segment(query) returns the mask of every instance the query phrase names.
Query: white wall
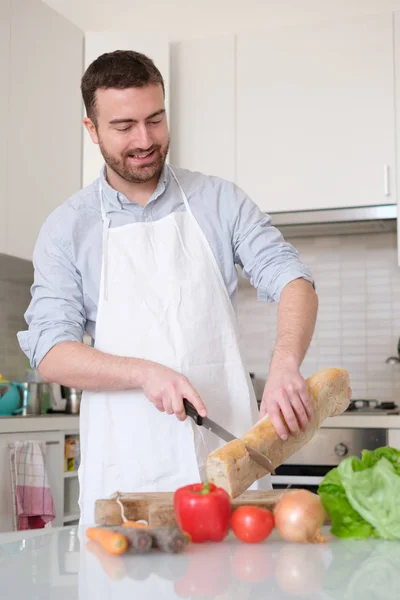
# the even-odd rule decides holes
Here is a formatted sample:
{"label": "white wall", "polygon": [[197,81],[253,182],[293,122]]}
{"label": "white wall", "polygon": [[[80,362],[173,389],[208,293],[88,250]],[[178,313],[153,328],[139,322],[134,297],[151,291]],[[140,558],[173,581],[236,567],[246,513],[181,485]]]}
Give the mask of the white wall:
{"label": "white wall", "polygon": [[[88,67],[90,63],[103,53],[111,52],[118,49],[123,50],[134,50],[145,54],[154,61],[163,76],[166,93],[166,101],[167,117],[169,112],[170,59],[169,44],[168,40],[166,36],[150,36],[136,35],[133,28],[132,32],[127,33],[97,32],[87,32],[85,36],[85,46],[84,69]],[[99,176],[100,170],[104,162],[98,146],[93,143],[87,131],[85,129],[83,143],[83,186],[88,185]]]}
{"label": "white wall", "polygon": [[51,6],[86,31],[130,31],[140,33],[161,33],[169,36],[173,40],[189,39],[195,37],[207,37],[211,35],[263,28],[333,20],[343,15],[355,15],[385,12],[400,9],[400,0],[245,0],[172,0],[168,2],[164,0],[149,0],[145,2],[136,0],[108,0],[101,3],[97,0],[44,0]]}
{"label": "white wall", "polygon": [[0,3],[0,74],[1,78],[0,101],[0,201],[0,211],[1,215],[0,224],[0,252],[6,252],[6,220],[5,218],[7,206],[7,135],[4,134],[8,125],[9,105],[10,54],[11,20],[11,0],[2,0]]}

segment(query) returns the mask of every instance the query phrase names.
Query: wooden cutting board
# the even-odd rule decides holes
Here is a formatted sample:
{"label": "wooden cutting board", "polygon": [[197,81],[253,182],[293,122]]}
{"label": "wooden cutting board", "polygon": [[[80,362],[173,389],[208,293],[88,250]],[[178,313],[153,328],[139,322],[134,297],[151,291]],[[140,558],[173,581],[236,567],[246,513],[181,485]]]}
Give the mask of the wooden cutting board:
{"label": "wooden cutting board", "polygon": [[[176,524],[173,503],[173,492],[143,493],[120,493],[119,499],[123,506],[125,517],[129,520],[146,520],[151,527],[156,527]],[[253,505],[272,510],[278,501],[286,491],[282,490],[261,491],[255,490],[249,490],[232,500],[232,510],[242,505]],[[95,524],[100,525],[113,526],[122,524],[122,519],[121,508],[115,499],[98,499],[95,504]]]}

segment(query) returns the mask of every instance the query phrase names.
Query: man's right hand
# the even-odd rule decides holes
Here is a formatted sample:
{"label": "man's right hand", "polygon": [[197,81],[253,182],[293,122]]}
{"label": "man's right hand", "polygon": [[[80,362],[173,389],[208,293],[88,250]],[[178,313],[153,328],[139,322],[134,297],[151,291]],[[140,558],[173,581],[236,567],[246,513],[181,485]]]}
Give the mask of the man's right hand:
{"label": "man's right hand", "polygon": [[184,421],[186,417],[186,413],[183,403],[183,399],[187,399],[197,410],[200,415],[204,417],[207,415],[206,408],[199,395],[185,376],[169,368],[158,363],[148,362],[147,368],[145,369],[142,387],[145,394],[149,401],[160,411],[171,415],[174,414],[179,420]]}
{"label": "man's right hand", "polygon": [[206,416],[207,412],[201,398],[185,376],[167,367],[155,362],[129,357],[121,357],[105,353],[80,342],[62,342],[54,346],[43,359],[39,366],[40,375],[45,381],[58,383],[68,387],[86,390],[105,391],[137,389],[142,388],[146,396],[159,411],[175,414],[178,419],[184,421],[186,417],[183,401],[184,397],[195,407],[201,416]]}

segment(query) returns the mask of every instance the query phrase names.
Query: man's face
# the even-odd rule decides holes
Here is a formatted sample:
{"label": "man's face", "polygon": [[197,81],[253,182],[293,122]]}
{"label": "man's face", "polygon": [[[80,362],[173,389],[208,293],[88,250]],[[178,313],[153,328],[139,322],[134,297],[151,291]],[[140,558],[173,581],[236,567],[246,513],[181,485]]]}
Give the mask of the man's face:
{"label": "man's face", "polygon": [[97,123],[95,124],[89,119],[84,119],[84,123],[88,130],[94,143],[99,144],[101,152],[107,165],[126,181],[134,183],[146,183],[159,177],[165,162],[169,147],[169,136],[162,86],[154,83],[141,88],[116,89],[112,88],[101,88],[96,91],[96,109]]}

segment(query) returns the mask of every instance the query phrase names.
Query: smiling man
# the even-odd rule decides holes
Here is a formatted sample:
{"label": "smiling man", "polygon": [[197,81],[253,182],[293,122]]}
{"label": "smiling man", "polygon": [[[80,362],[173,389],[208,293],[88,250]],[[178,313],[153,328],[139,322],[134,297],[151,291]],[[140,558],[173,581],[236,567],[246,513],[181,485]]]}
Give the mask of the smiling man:
{"label": "smiling man", "polygon": [[[166,165],[169,143],[162,76],[150,59],[136,52],[118,51],[100,56],[88,68],[82,79],[81,88],[87,115],[84,122],[93,142],[99,145],[105,164],[98,179],[55,209],[41,229],[34,253],[35,280],[26,319],[30,329],[18,334],[21,347],[45,380],[84,390],[81,407],[80,426],[82,459],[79,473],[81,523],[93,523],[94,501],[118,491],[168,491],[203,478],[206,455],[223,442],[185,417],[183,398],[239,437],[259,418],[251,381],[243,365],[238,344],[234,307],[237,288],[236,264],[241,265],[263,301],[280,301],[277,339],[260,413],[269,413],[279,435],[287,437],[287,426],[295,434],[312,416],[307,389],[299,370],[313,333],[318,304],[310,273],[296,253],[242,190],[229,181]],[[85,330],[93,337],[93,348],[82,343]],[[259,486],[270,487],[268,477]]]}

